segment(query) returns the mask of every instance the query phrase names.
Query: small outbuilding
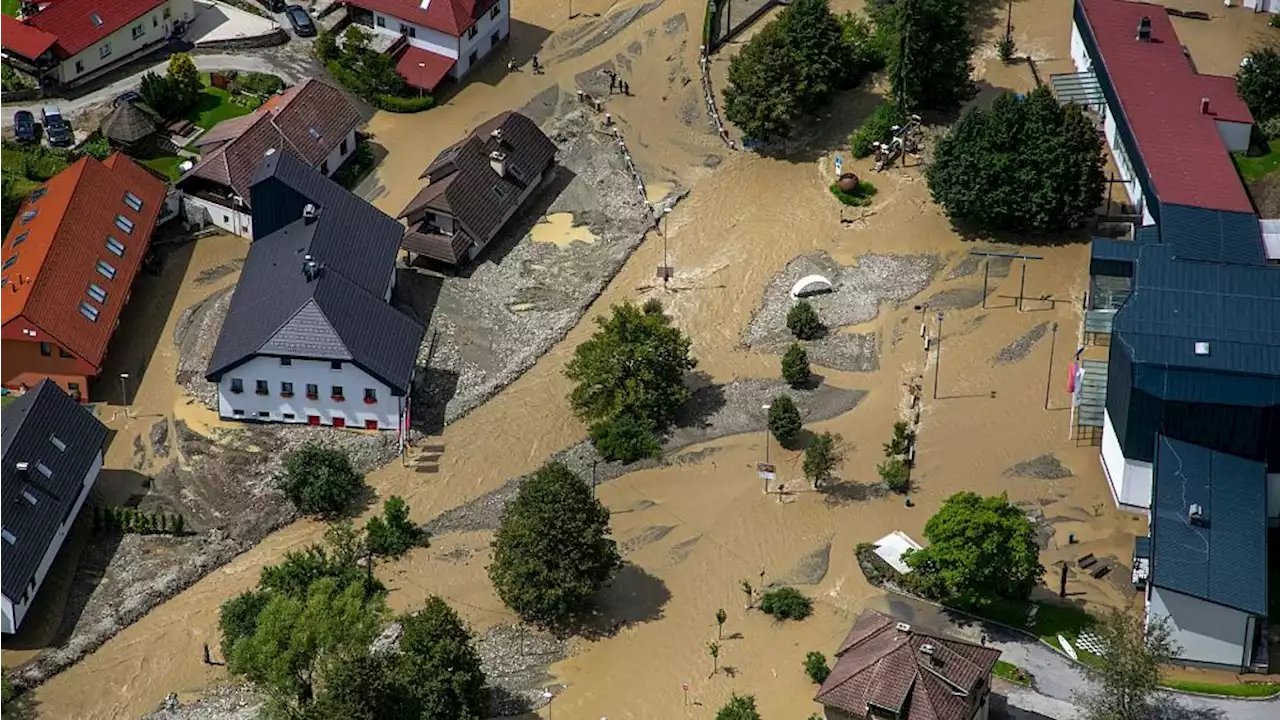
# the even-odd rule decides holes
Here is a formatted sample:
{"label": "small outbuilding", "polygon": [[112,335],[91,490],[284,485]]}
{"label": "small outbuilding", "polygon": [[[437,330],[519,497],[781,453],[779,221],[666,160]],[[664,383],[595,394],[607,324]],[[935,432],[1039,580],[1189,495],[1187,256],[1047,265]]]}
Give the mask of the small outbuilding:
{"label": "small outbuilding", "polygon": [[147,145],[153,140],[157,129],[157,125],[148,110],[137,103],[129,102],[122,102],[114,108],[110,115],[102,122],[100,129],[103,135],[114,146],[132,149]]}

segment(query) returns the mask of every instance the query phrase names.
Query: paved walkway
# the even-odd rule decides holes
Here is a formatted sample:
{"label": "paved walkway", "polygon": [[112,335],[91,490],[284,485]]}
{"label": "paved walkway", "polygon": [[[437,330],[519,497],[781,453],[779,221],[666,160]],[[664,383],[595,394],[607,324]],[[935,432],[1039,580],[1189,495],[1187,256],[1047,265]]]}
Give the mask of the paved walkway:
{"label": "paved walkway", "polygon": [[276,20],[262,17],[215,0],[196,0],[196,16],[185,34],[184,39],[198,46],[202,43],[224,41],[258,37],[270,34],[281,27]]}
{"label": "paved walkway", "polygon": [[[914,624],[976,642],[986,638],[986,644],[1002,650],[1002,659],[1029,671],[1035,679],[1033,690],[1013,689],[1006,693],[1008,706],[1023,712],[1010,712],[1012,718],[1071,720],[1078,718],[1071,703],[1077,694],[1089,691],[1089,683],[1074,663],[1042,643],[1002,628],[954,616],[928,604],[894,595],[868,600],[868,606]],[[1169,692],[1162,693],[1165,706],[1160,716],[1161,720],[1274,720],[1280,716],[1280,700],[1241,700],[1199,697]]]}

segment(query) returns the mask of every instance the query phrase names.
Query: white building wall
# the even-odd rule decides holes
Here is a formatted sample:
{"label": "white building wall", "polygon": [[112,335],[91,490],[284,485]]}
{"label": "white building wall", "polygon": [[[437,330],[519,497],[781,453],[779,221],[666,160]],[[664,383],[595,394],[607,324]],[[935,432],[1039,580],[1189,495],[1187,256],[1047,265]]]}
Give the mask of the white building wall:
{"label": "white building wall", "polygon": [[433,29],[398,19],[394,17],[374,12],[374,32],[395,37],[412,32],[407,42],[412,46],[455,59],[459,57],[459,39]]}
{"label": "white building wall", "polygon": [[233,234],[252,239],[252,216],[247,212],[237,210],[188,194],[184,194],[182,201],[186,207],[186,215],[188,219],[193,221],[201,219]]}
{"label": "white building wall", "polygon": [[1091,69],[1091,62],[1078,27],[1073,20],[1070,44],[1070,54],[1074,65],[1077,72],[1085,72]]}
{"label": "white building wall", "polygon": [[1152,496],[1152,464],[1125,458],[1108,412],[1105,414],[1101,455],[1103,467],[1112,493],[1113,499],[1121,509],[1134,510],[1149,510]]}
{"label": "white building wall", "polygon": [[333,148],[327,156],[323,164],[316,169],[325,168],[324,175],[331,176],[340,167],[344,160],[350,156],[354,151],[356,143],[356,130],[353,128],[345,139],[345,144],[346,152],[342,151],[344,146],[341,142]]}
{"label": "white building wall", "polygon": [[1172,631],[1172,639],[1182,648],[1178,658],[1185,661],[1237,667],[1247,666],[1252,625],[1251,616],[1247,613],[1173,591],[1166,588],[1152,587],[1148,600],[1148,621],[1153,617],[1167,617]]}
{"label": "white building wall", "polygon": [[1268,12],[1274,14],[1280,14],[1280,0],[1243,0],[1243,8],[1251,9],[1257,12]]}
{"label": "white building wall", "polygon": [[103,454],[100,450],[82,480],[80,492],[70,512],[55,534],[34,576],[34,587],[27,596],[26,602],[21,602],[21,598],[12,599],[4,596],[3,605],[3,633],[15,633],[34,601],[45,577],[96,480],[103,464]]}
{"label": "white building wall", "polygon": [[[394,396],[390,388],[350,362],[343,362],[340,370],[331,370],[330,361],[293,358],[290,366],[282,366],[278,357],[258,356],[225,373],[219,383],[219,416],[225,419],[276,422],[308,423],[310,415],[319,417],[318,425],[334,425],[334,418],[344,418],[346,427],[365,428],[368,420],[376,420],[379,429],[397,429],[400,425],[403,398]],[[365,404],[364,397],[366,387],[376,389],[377,403]],[[318,398],[306,398],[306,387],[308,383],[318,385]],[[282,397],[282,382],[293,382],[293,397]],[[260,379],[268,382],[268,393],[263,395],[256,394],[256,384]],[[344,398],[341,402],[332,398],[332,386],[343,387]],[[233,378],[243,382],[243,392],[234,394],[231,390]]]}
{"label": "white building wall", "polygon": [[1252,126],[1244,123],[1217,121],[1216,124],[1218,132],[1229,152],[1245,152],[1249,148]]}
{"label": "white building wall", "polygon": [[[459,60],[458,64],[454,69],[454,77],[460,78],[470,71],[472,64],[470,55],[475,54],[477,63],[496,47],[510,32],[510,0],[500,0],[495,6],[476,21],[472,28],[465,31],[459,41],[460,51],[457,56]],[[497,17],[493,16],[493,9],[497,9]],[[493,40],[496,32],[498,43]]]}

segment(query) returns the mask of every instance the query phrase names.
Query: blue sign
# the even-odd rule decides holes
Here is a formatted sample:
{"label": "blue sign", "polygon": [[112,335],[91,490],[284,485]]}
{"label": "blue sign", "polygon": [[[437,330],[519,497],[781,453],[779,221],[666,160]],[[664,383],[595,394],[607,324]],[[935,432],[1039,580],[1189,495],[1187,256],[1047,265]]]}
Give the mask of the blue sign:
{"label": "blue sign", "polygon": [[842,175],[842,160],[841,156],[837,155],[834,160],[834,165],[837,176]]}

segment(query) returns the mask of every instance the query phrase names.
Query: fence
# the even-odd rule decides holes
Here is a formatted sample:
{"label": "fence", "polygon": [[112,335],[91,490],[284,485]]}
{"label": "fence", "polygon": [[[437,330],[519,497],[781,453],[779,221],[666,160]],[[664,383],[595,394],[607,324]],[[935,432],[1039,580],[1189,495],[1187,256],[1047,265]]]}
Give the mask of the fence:
{"label": "fence", "polygon": [[[612,115],[604,111],[605,125],[611,132],[616,141],[626,167],[637,190],[641,201],[652,215],[652,208],[648,200],[647,191],[643,176],[634,161],[619,128],[613,124]],[[577,93],[578,101],[589,106],[598,114],[603,112],[603,101],[580,89]]]}

